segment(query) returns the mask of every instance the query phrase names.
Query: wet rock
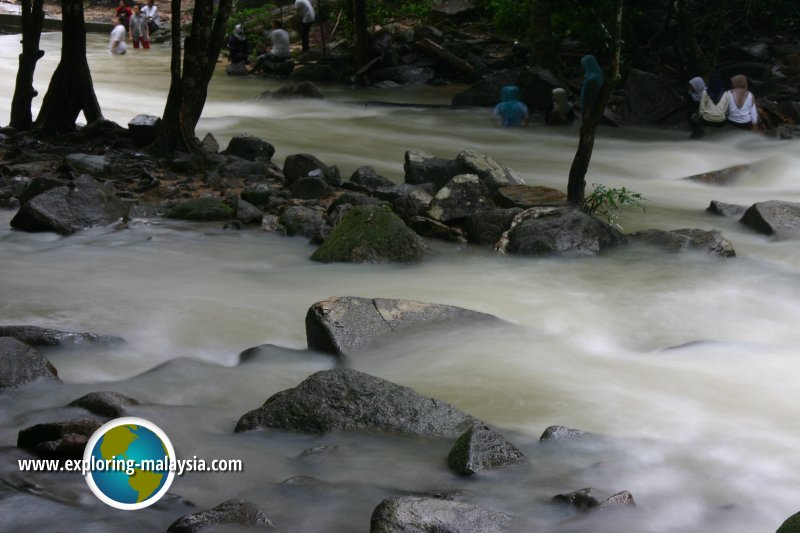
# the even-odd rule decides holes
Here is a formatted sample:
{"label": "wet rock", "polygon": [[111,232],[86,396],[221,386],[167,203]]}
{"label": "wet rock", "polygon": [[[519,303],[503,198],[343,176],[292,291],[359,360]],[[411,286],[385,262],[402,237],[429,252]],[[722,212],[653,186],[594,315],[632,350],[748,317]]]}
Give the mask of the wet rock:
{"label": "wet rock", "polygon": [[731,167],[690,176],[682,179],[713,185],[729,185],[733,184],[750,171],[750,165],[736,165]]}
{"label": "wet rock", "polygon": [[[21,198],[21,207],[11,222],[12,227],[19,230],[34,232],[43,231],[54,231],[65,236],[87,228],[112,224],[127,216],[130,205],[116,197],[112,187],[100,183],[87,175],[81,175],[69,185],[56,186],[26,200]],[[34,187],[33,183],[29,189]]]}
{"label": "wet rock", "polygon": [[183,516],[174,521],[167,529],[167,533],[196,533],[217,526],[242,526],[257,527],[257,529],[274,529],[274,524],[260,508],[254,504],[241,499],[233,499],[224,502],[214,508]]}
{"label": "wet rock", "polygon": [[467,233],[467,237],[470,242],[483,245],[492,245],[498,241],[506,230],[508,230],[512,222],[517,215],[523,211],[521,208],[511,208],[509,209],[490,209],[471,215],[466,221],[465,225]]}
{"label": "wet rock", "polygon": [[244,61],[237,63],[229,63],[225,69],[226,73],[230,76],[247,76],[249,73]]}
{"label": "wet rock", "polygon": [[683,97],[674,90],[669,82],[654,74],[636,69],[631,69],[628,75],[625,87],[626,100],[624,110],[625,121],[629,124],[651,124],[660,122],[669,117],[674,112],[682,109],[686,106]]}
{"label": "wet rock", "polygon": [[324,214],[321,211],[303,206],[291,206],[283,211],[279,218],[279,223],[286,235],[291,236],[299,235],[311,238],[325,222]]}
{"label": "wet rock", "polygon": [[311,154],[302,153],[290,155],[284,160],[283,173],[286,179],[289,184],[303,177],[321,177],[330,185],[338,188],[341,184],[341,177],[337,166],[328,166]]}
{"label": "wet rock", "polygon": [[272,344],[264,344],[255,346],[242,351],[239,355],[239,362],[244,363],[262,358],[283,358],[288,357],[294,359],[311,353],[307,350],[295,349],[279,346]]}
{"label": "wet rock", "polygon": [[446,321],[460,322],[478,320],[499,320],[491,315],[454,306],[399,299],[374,299],[355,297],[334,297],[316,303],[309,308],[305,319],[307,340],[309,349],[338,355],[351,354],[364,347],[374,340],[385,337],[389,333],[417,326]]}
{"label": "wet rock", "polygon": [[250,161],[236,158],[234,161],[229,161],[222,165],[219,170],[220,175],[229,178],[238,178],[253,182],[258,182],[263,181],[265,175],[269,174],[271,169],[270,165],[264,160]]}
{"label": "wet rock", "polygon": [[580,511],[586,511],[598,507],[601,503],[596,494],[595,490],[591,488],[586,488],[563,494],[559,494],[553,497],[553,501],[570,505]]}
{"label": "wet rock", "polygon": [[775,234],[779,234],[786,230],[796,230],[800,225],[800,203],[789,202],[773,200],[774,201],[759,202],[754,204],[748,208],[740,220],[740,222],[754,229],[760,233],[770,235]]}
{"label": "wet rock", "polygon": [[472,427],[458,438],[448,456],[448,467],[462,475],[470,475],[483,471],[525,462],[525,457],[520,450],[508,441],[500,434],[485,425],[480,424]]}
{"label": "wet rock", "polygon": [[241,199],[259,208],[265,208],[270,200],[270,198],[274,196],[276,191],[266,188],[261,188],[257,189],[247,189],[242,191],[240,195]]}
{"label": "wet rock", "polygon": [[273,92],[268,91],[260,95],[259,98],[284,99],[325,99],[318,86],[309,81],[302,81],[297,83],[291,83],[283,86]]}
{"label": "wet rock", "polygon": [[99,416],[110,418],[117,418],[125,415],[129,407],[140,405],[138,400],[113,391],[101,391],[89,393],[69,403],[68,407],[79,407]]}
{"label": "wet rock", "polygon": [[459,222],[476,213],[495,206],[487,196],[489,192],[484,184],[476,174],[463,174],[454,177],[437,192],[432,201],[428,210],[428,215],[435,220],[446,223]]}
{"label": "wet rock", "polygon": [[65,156],[64,162],[70,169],[79,174],[88,174],[92,176],[102,176],[108,173],[110,169],[110,164],[106,156],[85,154],[78,153]]}
{"label": "wet rock", "polygon": [[322,176],[306,176],[299,178],[292,183],[290,187],[293,197],[301,199],[316,199],[330,197],[336,192],[325,180]]}
{"label": "wet rock", "polygon": [[236,219],[245,224],[261,224],[263,217],[263,212],[252,204],[240,198],[237,200],[236,213]]}
{"label": "wet rock", "polygon": [[422,216],[415,216],[405,220],[406,224],[419,235],[423,237],[442,240],[459,243],[466,242],[463,231],[457,227],[452,227],[430,218]]}
{"label": "wet rock", "polygon": [[723,236],[719,230],[683,229],[667,231],[655,229],[649,229],[625,235],[630,241],[644,243],[661,249],[668,252],[680,252],[692,250],[704,251],[712,255],[720,257],[735,257],[735,251],[731,242]]}
{"label": "wet rock", "polygon": [[800,532],[800,511],[787,519],[781,525],[775,533],[796,533]]}
{"label": "wet rock", "polygon": [[402,85],[418,85],[425,84],[433,80],[436,74],[434,70],[426,67],[421,67],[414,65],[401,65],[371,70],[370,75],[380,82],[390,81]]}
{"label": "wet rock", "polygon": [[220,147],[218,142],[212,133],[208,132],[202,139],[201,146],[204,152],[215,154],[218,153]]}
{"label": "wet rock", "polygon": [[86,444],[91,436],[101,425],[99,421],[88,418],[80,418],[66,421],[38,424],[20,431],[17,440],[17,447],[33,452],[45,459],[82,459]]}
{"label": "wet rock", "polygon": [[728,217],[741,217],[747,209],[747,206],[725,203],[713,200],[711,200],[709,207],[705,210],[708,212],[716,215]]}
{"label": "wet rock", "polygon": [[309,82],[319,82],[336,81],[337,77],[336,73],[330,65],[322,64],[304,64],[294,69],[290,76],[290,79],[296,82],[308,81]]}
{"label": "wet rock", "polygon": [[565,440],[581,438],[589,438],[596,437],[595,434],[576,429],[569,428],[562,426],[549,426],[543,433],[540,438],[540,441],[553,440]]}
{"label": "wet rock", "polygon": [[358,205],[381,206],[388,206],[387,202],[360,192],[354,191],[347,191],[336,197],[329,207],[329,213],[337,209],[338,207],[348,205],[353,206]]}
{"label": "wet rock", "polygon": [[219,200],[211,198],[194,198],[181,203],[169,209],[166,216],[170,218],[194,221],[226,221],[233,218],[233,210],[223,202]]}
{"label": "wet rock", "polygon": [[455,159],[455,163],[459,168],[461,174],[471,174],[476,175],[487,188],[493,193],[501,188],[516,185],[524,185],[524,181],[509,168],[502,165],[489,155],[473,150],[467,150],[459,153]]}
{"label": "wet rock", "polygon": [[235,231],[243,230],[245,226],[244,223],[238,220],[230,220],[224,224],[222,230]]}
{"label": "wet rock", "polygon": [[426,215],[431,203],[434,197],[422,190],[412,190],[401,195],[394,200],[393,205],[395,212],[405,220],[409,220],[415,217]]}
{"label": "wet rock", "polygon": [[311,260],[322,262],[351,262],[355,263],[380,262],[414,263],[423,260],[427,254],[425,246],[416,233],[405,225],[402,220],[389,209],[379,206],[356,206],[350,209],[323,244],[312,254]]}
{"label": "wet rock", "polygon": [[393,497],[383,500],[372,513],[370,533],[501,533],[509,531],[512,525],[512,517],[504,513],[466,503],[433,498],[407,496],[403,497]]}
{"label": "wet rock", "polygon": [[38,380],[59,381],[55,367],[36,349],[14,338],[0,336],[0,393],[7,392],[18,387]]}
{"label": "wet rock", "polygon": [[434,183],[437,189],[442,187],[453,178],[457,175],[461,173],[459,166],[455,161],[436,157],[421,151],[411,150],[405,153],[404,167],[405,177],[405,183],[416,185],[427,183]]}
{"label": "wet rock", "polygon": [[574,256],[594,256],[607,249],[625,242],[625,238],[619,231],[602,221],[577,210],[569,208],[544,208],[529,208],[516,216],[511,227],[501,238],[496,247],[498,251],[521,255]]}
{"label": "wet rock", "polygon": [[357,169],[350,178],[349,183],[357,185],[361,189],[369,191],[373,191],[382,187],[391,187],[395,185],[391,180],[377,174],[372,166],[362,166]]}
{"label": "wet rock", "polygon": [[635,506],[635,502],[631,493],[627,491],[621,491],[608,498],[599,505],[596,509],[599,510],[605,510],[618,507],[629,506]]}
{"label": "wet rock", "polygon": [[495,201],[498,206],[508,208],[517,207],[526,209],[531,207],[546,206],[563,206],[567,204],[567,199],[566,194],[556,189],[540,186],[518,185],[501,187],[494,196]]}
{"label": "wet rock", "polygon": [[132,118],[128,124],[128,129],[132,138],[137,146],[145,146],[154,142],[159,132],[161,125],[161,117],[144,114],[140,114]]}
{"label": "wet rock", "polygon": [[121,337],[82,332],[84,333],[63,331],[35,326],[23,325],[13,325],[11,326],[0,326],[0,337],[12,337],[31,346],[69,346],[80,345],[88,343],[93,343],[110,345],[125,342]]}
{"label": "wet rock", "polygon": [[245,134],[239,134],[231,138],[227,147],[223,154],[226,155],[239,157],[248,161],[255,161],[259,159],[270,160],[275,151],[274,147],[269,143],[251,135]]}
{"label": "wet rock", "polygon": [[385,380],[350,369],[339,368],[314,373],[296,387],[278,393],[269,398],[261,407],[245,414],[238,422],[235,431],[239,432],[261,428],[281,429],[301,433],[322,433],[338,430],[364,430],[441,437],[457,435],[476,420],[471,416],[438,399],[421,396],[409,388],[400,386]]}

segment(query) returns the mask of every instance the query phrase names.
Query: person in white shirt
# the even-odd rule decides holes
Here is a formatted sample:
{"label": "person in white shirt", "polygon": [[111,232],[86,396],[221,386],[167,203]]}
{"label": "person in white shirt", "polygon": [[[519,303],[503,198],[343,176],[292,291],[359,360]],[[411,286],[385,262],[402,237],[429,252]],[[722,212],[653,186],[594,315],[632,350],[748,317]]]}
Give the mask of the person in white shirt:
{"label": "person in white shirt", "polygon": [[141,13],[146,17],[149,27],[149,31],[151,34],[158,30],[159,26],[159,14],[157,6],[154,4],[154,0],[148,0],[148,4],[141,8]]}
{"label": "person in white shirt", "polygon": [[300,28],[302,47],[302,51],[306,53],[309,49],[310,33],[311,24],[315,21],[315,12],[311,4],[310,0],[296,0],[294,4],[297,15],[299,16],[301,21]]}
{"label": "person in white shirt", "polygon": [[752,93],[748,91],[748,84],[746,76],[742,75],[736,75],[731,78],[731,84],[732,88],[729,92],[730,96],[728,108],[727,119],[728,123],[740,129],[751,129],[756,130],[758,122],[758,115],[754,97]]}
{"label": "person in white shirt", "polygon": [[127,33],[123,23],[123,19],[121,16],[118,20],[118,24],[112,29],[110,38],[109,49],[110,53],[116,55],[121,55],[126,53],[126,37]]}

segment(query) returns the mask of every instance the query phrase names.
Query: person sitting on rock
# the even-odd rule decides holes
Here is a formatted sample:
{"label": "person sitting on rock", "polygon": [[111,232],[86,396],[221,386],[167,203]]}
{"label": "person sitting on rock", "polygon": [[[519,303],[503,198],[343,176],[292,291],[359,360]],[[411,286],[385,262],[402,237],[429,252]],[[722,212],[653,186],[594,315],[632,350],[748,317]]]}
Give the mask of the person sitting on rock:
{"label": "person sitting on rock", "polygon": [[545,123],[549,125],[567,125],[572,123],[575,118],[574,105],[569,102],[566,91],[562,88],[556,88],[552,90],[553,102],[547,110],[545,114]]}
{"label": "person sitting on rock", "polygon": [[118,6],[115,12],[115,17],[120,20],[124,27],[126,32],[128,31],[130,18],[132,15],[132,11],[127,5],[125,0],[119,0]]}
{"label": "person sitting on rock", "polygon": [[[289,45],[290,40],[289,35],[283,28],[281,20],[275,19],[272,22],[273,29],[267,33],[272,45],[271,50],[267,53],[259,55],[255,65],[251,73],[262,71],[267,74],[274,73],[283,73],[282,65],[291,59],[291,53]],[[291,68],[287,69],[291,72]]]}
{"label": "person sitting on rock", "polygon": [[147,5],[141,8],[142,14],[146,17],[150,34],[155,33],[159,28],[160,18],[158,8],[155,4],[154,0],[148,0]]}
{"label": "person sitting on rock", "polygon": [[724,89],[721,76],[716,71],[709,76],[708,87],[703,91],[699,105],[698,112],[692,118],[694,130],[690,138],[701,138],[705,133],[704,129],[707,127],[719,128],[725,125],[731,97],[730,93]]}
{"label": "person sitting on rock", "polygon": [[524,125],[528,126],[529,115],[527,106],[519,100],[520,96],[520,88],[514,85],[508,85],[501,88],[501,102],[497,104],[493,111],[493,117],[497,117],[503,127],[511,127]]}
{"label": "person sitting on rock", "polygon": [[727,122],[732,125],[740,129],[751,129],[756,131],[758,127],[758,114],[754,96],[748,89],[748,82],[746,76],[742,75],[736,75],[731,78],[731,84],[732,88],[728,93],[730,96],[727,113]]}
{"label": "person sitting on rock", "polygon": [[691,123],[691,117],[698,111],[703,92],[706,88],[705,81],[700,77],[695,77],[688,81],[689,90],[688,94],[687,117]]}
{"label": "person sitting on rock", "polygon": [[237,24],[235,27],[234,32],[229,38],[227,45],[229,52],[229,60],[231,64],[245,63],[248,59],[250,51],[250,45],[245,36],[243,28],[241,24]]}

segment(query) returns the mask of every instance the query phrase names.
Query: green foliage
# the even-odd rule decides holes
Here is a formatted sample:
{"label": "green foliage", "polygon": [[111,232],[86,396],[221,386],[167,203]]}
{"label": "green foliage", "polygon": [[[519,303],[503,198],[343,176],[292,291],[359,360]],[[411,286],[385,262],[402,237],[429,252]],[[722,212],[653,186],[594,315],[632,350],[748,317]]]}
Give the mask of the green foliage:
{"label": "green foliage", "polygon": [[477,5],[484,10],[486,18],[490,20],[494,29],[500,33],[512,37],[523,39],[530,33],[530,0],[484,0]]}
{"label": "green foliage", "polygon": [[585,199],[584,208],[588,214],[605,218],[610,225],[620,230],[623,228],[618,224],[618,219],[622,209],[627,207],[644,211],[645,209],[641,202],[648,201],[643,195],[630,190],[624,187],[620,188],[609,188],[604,185],[595,183],[593,191]]}
{"label": "green foliage", "polygon": [[261,7],[237,10],[230,17],[227,24],[227,34],[232,34],[236,25],[242,24],[246,36],[251,46],[251,52],[257,53],[262,49],[265,51],[268,46],[265,30],[271,29],[272,21],[274,17],[273,13],[275,6],[271,4],[266,4]]}

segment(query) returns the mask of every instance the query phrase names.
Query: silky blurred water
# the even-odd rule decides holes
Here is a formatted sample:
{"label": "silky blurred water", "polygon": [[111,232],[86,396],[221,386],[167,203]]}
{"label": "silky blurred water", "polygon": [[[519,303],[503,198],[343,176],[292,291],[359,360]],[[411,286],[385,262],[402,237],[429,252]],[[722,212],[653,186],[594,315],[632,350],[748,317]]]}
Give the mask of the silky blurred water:
{"label": "silky blurred water", "polygon": [[[771,532],[800,506],[800,423],[797,415],[800,329],[800,248],[797,240],[767,238],[736,222],[703,212],[711,199],[744,204],[770,199],[800,201],[800,145],[737,132],[689,143],[685,131],[600,130],[587,182],[628,187],[648,197],[646,213],[628,212],[621,221],[626,231],[691,227],[722,230],[737,249],[736,259],[720,260],[700,254],[668,255],[641,249],[619,250],[594,259],[572,260],[502,257],[478,248],[434,243],[434,258],[418,266],[316,264],[306,259],[314,249],[303,240],[252,230],[226,233],[217,227],[162,221],[122,231],[91,230],[69,237],[11,232],[11,212],[0,212],[0,322],[122,335],[127,344],[113,349],[47,351],[65,386],[37,386],[0,398],[0,520],[3,531],[35,531],[57,522],[67,531],[163,530],[179,513],[171,508],[123,513],[95,501],[79,477],[19,473],[13,448],[19,428],[83,413],[63,405],[88,391],[113,389],[150,403],[133,412],[161,425],[183,457],[243,458],[244,474],[193,474],[177,479],[171,490],[205,508],[237,496],[256,502],[285,531],[334,532],[368,531],[371,511],[387,495],[457,489],[463,499],[524,517],[535,531],[668,532]],[[451,475],[443,462],[451,443],[415,438],[340,434],[308,436],[271,432],[231,433],[239,416],[316,371],[332,368],[336,363],[322,354],[278,352],[238,365],[239,351],[265,342],[291,348],[305,348],[304,315],[311,303],[336,295],[414,299],[462,306],[497,315],[515,326],[433,328],[386,339],[347,359],[344,364],[445,400],[502,429],[531,458],[530,465],[468,481]],[[288,154],[310,152],[348,174],[365,163],[400,183],[404,150],[421,149],[445,158],[471,147],[491,154],[531,183],[564,188],[576,143],[577,129],[554,130],[535,125],[522,131],[492,128],[488,111],[366,106],[368,100],[445,104],[457,88],[402,88],[389,91],[322,86],[325,101],[273,102],[254,98],[277,82],[226,77],[221,69],[213,81],[197,134],[212,131],[223,147],[234,133],[251,133],[274,143],[278,165]],[[138,113],[161,115],[168,85],[169,49],[162,45],[112,58],[104,36],[89,35],[89,58],[98,98],[106,117],[123,124]],[[580,518],[547,502],[552,495],[589,486],[607,494],[630,489],[638,504],[635,510]],[[16,66],[17,36],[0,36],[0,120],[8,115]],[[612,439],[592,444],[541,445],[537,436],[554,423],[610,435]],[[734,185],[714,187],[679,178],[736,164],[751,164],[751,171]],[[57,58],[60,35],[45,34],[41,42],[47,54],[37,67],[36,86],[42,96]],[[322,444],[340,445],[331,455],[297,458],[303,449]],[[279,485],[285,478],[312,475],[325,483]],[[34,482],[39,488],[19,493],[22,479]]]}

